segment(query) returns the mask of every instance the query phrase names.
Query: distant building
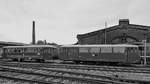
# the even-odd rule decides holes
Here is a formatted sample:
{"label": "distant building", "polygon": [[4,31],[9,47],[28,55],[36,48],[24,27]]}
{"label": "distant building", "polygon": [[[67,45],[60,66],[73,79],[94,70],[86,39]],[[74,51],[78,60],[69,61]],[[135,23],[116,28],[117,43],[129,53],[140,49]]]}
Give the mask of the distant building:
{"label": "distant building", "polygon": [[127,43],[142,42],[142,40],[147,40],[147,42],[150,42],[150,26],[146,26],[133,24],[130,24],[128,19],[120,19],[119,22],[119,24],[111,27],[108,27],[108,28],[95,31],[84,34],[79,34],[77,35],[78,43],[79,44],[106,44],[104,43],[109,44],[118,44]]}

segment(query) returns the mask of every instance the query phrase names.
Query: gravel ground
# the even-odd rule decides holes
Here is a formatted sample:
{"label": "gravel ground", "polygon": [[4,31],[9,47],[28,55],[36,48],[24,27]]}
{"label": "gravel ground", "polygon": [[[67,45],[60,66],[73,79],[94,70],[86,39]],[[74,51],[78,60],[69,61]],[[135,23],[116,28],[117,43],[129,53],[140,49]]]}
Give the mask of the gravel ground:
{"label": "gravel ground", "polygon": [[102,71],[88,70],[84,70],[70,69],[55,68],[45,68],[47,69],[58,70],[62,70],[66,71],[75,72],[87,73],[97,75],[109,76],[113,77],[122,78],[128,79],[139,80],[149,81],[150,79],[150,74],[142,73],[136,73],[122,72],[116,72],[106,71]]}
{"label": "gravel ground", "polygon": [[36,83],[31,83],[18,81],[10,80],[11,79],[0,78],[0,84],[38,84]]}

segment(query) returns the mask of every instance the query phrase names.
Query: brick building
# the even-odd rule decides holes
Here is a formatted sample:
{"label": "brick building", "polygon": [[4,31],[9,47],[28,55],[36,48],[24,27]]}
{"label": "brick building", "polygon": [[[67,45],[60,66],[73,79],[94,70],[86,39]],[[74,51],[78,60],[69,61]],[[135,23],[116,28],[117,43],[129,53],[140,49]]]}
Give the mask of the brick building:
{"label": "brick building", "polygon": [[147,40],[147,42],[150,42],[150,26],[146,26],[133,24],[130,24],[128,19],[120,19],[119,22],[119,24],[108,28],[95,31],[84,34],[79,34],[77,35],[78,43],[79,44],[106,44],[104,43],[109,44],[114,44],[129,43],[138,42],[142,42],[142,40]]}

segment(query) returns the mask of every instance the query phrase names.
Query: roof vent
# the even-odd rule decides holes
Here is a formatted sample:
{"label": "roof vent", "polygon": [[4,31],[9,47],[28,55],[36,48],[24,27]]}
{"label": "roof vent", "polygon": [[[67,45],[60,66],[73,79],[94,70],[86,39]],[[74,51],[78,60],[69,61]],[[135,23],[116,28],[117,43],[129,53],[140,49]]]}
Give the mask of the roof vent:
{"label": "roof vent", "polygon": [[120,19],[119,21],[119,25],[128,25],[129,23],[129,19]]}

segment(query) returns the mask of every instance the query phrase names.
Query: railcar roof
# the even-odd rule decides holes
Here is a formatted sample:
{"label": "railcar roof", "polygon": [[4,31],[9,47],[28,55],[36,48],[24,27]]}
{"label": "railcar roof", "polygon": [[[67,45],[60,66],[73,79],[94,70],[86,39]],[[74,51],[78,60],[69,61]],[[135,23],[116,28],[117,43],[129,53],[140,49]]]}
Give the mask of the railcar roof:
{"label": "railcar roof", "polygon": [[139,47],[137,45],[133,45],[125,44],[112,44],[114,45],[106,44],[102,44],[98,45],[63,45],[60,47]]}
{"label": "railcar roof", "polygon": [[28,48],[35,47],[33,48],[37,47],[35,48],[40,47],[47,47],[58,48],[56,46],[52,45],[29,45],[25,46],[6,46],[2,48]]}
{"label": "railcar roof", "polygon": [[143,44],[137,46],[150,46],[150,43],[146,43],[146,44],[147,45]]}

